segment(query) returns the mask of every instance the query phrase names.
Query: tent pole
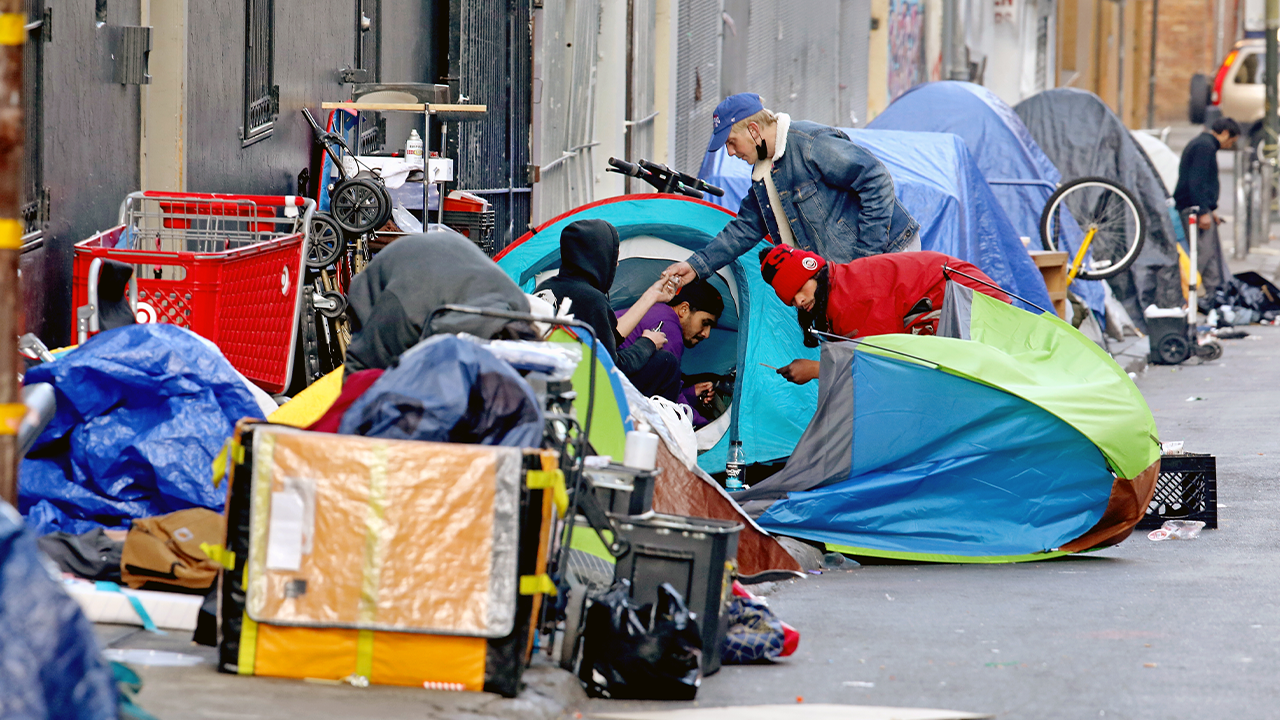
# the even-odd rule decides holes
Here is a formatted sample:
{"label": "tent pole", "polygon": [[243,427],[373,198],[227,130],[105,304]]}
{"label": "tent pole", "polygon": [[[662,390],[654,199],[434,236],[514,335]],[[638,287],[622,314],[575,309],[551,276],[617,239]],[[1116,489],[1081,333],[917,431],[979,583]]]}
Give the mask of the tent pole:
{"label": "tent pole", "polygon": [[21,401],[17,373],[19,368],[16,341],[20,325],[19,313],[18,268],[23,225],[20,219],[24,135],[23,98],[23,43],[26,38],[24,4],[21,0],[0,0],[0,19],[8,30],[0,33],[0,99],[0,154],[0,499],[17,507],[17,426],[26,410]]}

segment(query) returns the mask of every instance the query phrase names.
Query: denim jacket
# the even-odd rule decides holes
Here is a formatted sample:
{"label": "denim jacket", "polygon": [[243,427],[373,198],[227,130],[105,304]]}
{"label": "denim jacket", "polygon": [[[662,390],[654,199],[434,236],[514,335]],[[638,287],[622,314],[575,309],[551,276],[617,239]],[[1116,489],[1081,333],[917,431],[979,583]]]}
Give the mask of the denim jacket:
{"label": "denim jacket", "polygon": [[[863,256],[900,251],[915,239],[920,227],[895,196],[893,181],[886,167],[868,151],[855,143],[837,129],[806,121],[792,121],[786,130],[784,155],[774,160],[772,175],[798,247],[817,253],[832,263],[846,263]],[[704,278],[754,247],[767,234],[778,240],[778,224],[771,209],[764,181],[754,181],[735,218],[708,245],[687,260],[698,276]]]}

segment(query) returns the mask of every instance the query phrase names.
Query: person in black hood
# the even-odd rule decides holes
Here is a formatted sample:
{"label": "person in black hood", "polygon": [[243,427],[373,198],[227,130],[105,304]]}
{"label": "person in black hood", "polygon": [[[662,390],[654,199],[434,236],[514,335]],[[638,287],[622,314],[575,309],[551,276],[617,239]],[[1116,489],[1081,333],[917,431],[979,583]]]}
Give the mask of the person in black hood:
{"label": "person in black hood", "polygon": [[345,356],[345,377],[360,370],[389,368],[404,352],[431,334],[464,332],[486,339],[495,337],[532,338],[537,336],[527,323],[458,313],[445,313],[436,319],[429,334],[426,324],[433,310],[445,304],[458,304],[510,312],[529,313],[528,299],[520,289],[483,251],[461,234],[450,230],[433,230],[428,233],[400,238],[375,255],[366,269],[355,277],[347,296],[349,303],[347,314],[353,334]]}
{"label": "person in black hood", "polygon": [[570,299],[569,312],[577,319],[590,325],[613,361],[641,392],[647,395],[676,396],[680,390],[679,361],[670,353],[658,353],[667,341],[665,333],[645,330],[640,339],[621,352],[617,349],[622,340],[633,331],[648,310],[656,303],[670,301],[674,295],[671,285],[661,276],[622,317],[615,316],[608,295],[617,269],[620,243],[617,229],[605,220],[578,220],[565,227],[561,235],[561,267],[558,275],[540,283],[535,292],[550,291],[558,304]]}

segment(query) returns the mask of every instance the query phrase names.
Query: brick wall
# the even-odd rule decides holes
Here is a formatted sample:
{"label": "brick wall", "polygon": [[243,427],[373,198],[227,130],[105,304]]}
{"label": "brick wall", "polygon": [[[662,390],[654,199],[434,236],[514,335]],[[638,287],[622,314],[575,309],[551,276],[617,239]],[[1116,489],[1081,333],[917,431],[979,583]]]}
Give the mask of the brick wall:
{"label": "brick wall", "polygon": [[[1190,79],[1194,73],[1203,73],[1211,77],[1215,71],[1214,0],[1160,0],[1156,66],[1155,116],[1158,123],[1186,122]],[[1235,39],[1235,1],[1225,0],[1227,4],[1225,40],[1224,44],[1227,52]]]}

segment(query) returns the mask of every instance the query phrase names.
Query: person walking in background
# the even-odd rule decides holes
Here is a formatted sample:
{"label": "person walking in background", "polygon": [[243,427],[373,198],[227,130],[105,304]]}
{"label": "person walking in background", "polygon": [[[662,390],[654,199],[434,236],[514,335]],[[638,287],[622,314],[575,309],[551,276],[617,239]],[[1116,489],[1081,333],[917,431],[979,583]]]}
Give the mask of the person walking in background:
{"label": "person walking in background", "polygon": [[1223,221],[1216,212],[1220,192],[1217,153],[1220,149],[1229,150],[1234,148],[1240,133],[1238,122],[1230,118],[1220,118],[1214,121],[1208,132],[1203,132],[1186,146],[1181,157],[1178,180],[1173,197],[1185,228],[1189,221],[1190,209],[1198,206],[1198,262],[1204,296],[1209,298],[1224,282],[1228,274],[1216,227]]}
{"label": "person walking in background", "polygon": [[816,253],[831,262],[841,263],[876,254],[920,249],[919,226],[897,199],[892,179],[886,167],[868,151],[854,143],[838,129],[807,121],[792,120],[786,113],[775,113],[763,107],[759,94],[743,93],[728,97],[718,105],[713,117],[714,129],[707,152],[725,147],[729,154],[753,165],[752,184],[736,216],[707,246],[685,261],[672,264],[663,273],[683,284],[707,277],[751,249],[768,234],[782,244]]}

